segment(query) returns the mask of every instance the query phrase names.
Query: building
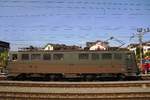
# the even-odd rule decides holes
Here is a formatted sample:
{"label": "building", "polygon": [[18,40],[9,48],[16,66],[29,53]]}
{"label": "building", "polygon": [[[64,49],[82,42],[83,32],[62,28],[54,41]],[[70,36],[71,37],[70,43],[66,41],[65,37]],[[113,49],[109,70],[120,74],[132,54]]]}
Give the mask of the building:
{"label": "building", "polygon": [[19,51],[46,51],[59,50],[81,50],[81,47],[74,45],[70,46],[63,44],[55,44],[50,43],[46,44],[43,48],[39,47],[29,46],[30,47],[19,48]]}
{"label": "building", "polygon": [[4,51],[7,50],[8,51],[10,47],[10,44],[8,42],[0,41],[0,51]]}
{"label": "building", "polygon": [[54,44],[52,44],[48,43],[48,45],[47,43],[43,49],[46,51],[49,51],[54,50]]}
{"label": "building", "polygon": [[74,45],[70,46],[63,44],[55,44],[49,43],[45,45],[43,49],[43,50],[47,51],[56,50],[81,50],[81,47]]}
{"label": "building", "polygon": [[[146,41],[148,42],[144,42],[142,43],[143,51],[144,54],[148,52],[150,52],[150,41]],[[130,46],[129,44],[127,48],[130,50],[135,52],[136,55],[136,49],[139,48],[140,45],[138,44],[130,44]]]}
{"label": "building", "polygon": [[94,42],[87,42],[86,44],[86,48],[84,49],[93,50],[107,50],[109,46],[108,47],[108,42],[98,40]]}
{"label": "building", "polygon": [[28,47],[20,48],[19,47],[19,51],[42,51],[43,49],[43,48],[31,46]]}

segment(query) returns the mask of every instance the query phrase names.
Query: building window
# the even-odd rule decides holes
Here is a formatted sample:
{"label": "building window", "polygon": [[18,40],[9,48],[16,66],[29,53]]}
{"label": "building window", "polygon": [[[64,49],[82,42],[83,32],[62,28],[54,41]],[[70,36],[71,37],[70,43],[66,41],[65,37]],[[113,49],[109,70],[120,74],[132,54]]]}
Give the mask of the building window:
{"label": "building window", "polygon": [[18,59],[18,55],[16,54],[12,54],[12,60],[15,61]]}
{"label": "building window", "polygon": [[119,60],[120,59],[121,61],[122,57],[122,54],[120,53],[115,53],[114,55],[114,59],[118,59]]}
{"label": "building window", "polygon": [[29,54],[22,54],[22,60],[29,60]]}
{"label": "building window", "polygon": [[99,60],[99,54],[95,53],[92,53],[92,60]]}
{"label": "building window", "polygon": [[50,60],[51,58],[51,54],[44,54],[43,57],[44,60]]}
{"label": "building window", "polygon": [[48,46],[48,50],[51,50],[50,46]]}
{"label": "building window", "polygon": [[40,60],[41,56],[40,54],[32,54],[31,56],[31,60]]}
{"label": "building window", "polygon": [[88,60],[89,56],[89,54],[84,53],[80,53],[82,54],[79,54],[79,60]]}
{"label": "building window", "polygon": [[103,53],[102,55],[102,59],[112,59],[112,54],[110,53]]}
{"label": "building window", "polygon": [[64,55],[62,54],[54,54],[53,57],[54,60],[63,60],[64,59]]}

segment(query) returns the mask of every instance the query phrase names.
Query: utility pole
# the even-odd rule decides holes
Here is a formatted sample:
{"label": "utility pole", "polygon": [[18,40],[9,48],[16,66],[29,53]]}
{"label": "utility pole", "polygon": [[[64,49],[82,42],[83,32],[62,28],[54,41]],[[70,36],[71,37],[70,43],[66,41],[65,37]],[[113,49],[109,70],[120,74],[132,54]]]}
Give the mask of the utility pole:
{"label": "utility pole", "polygon": [[140,69],[142,67],[142,63],[143,55],[143,37],[144,33],[142,33],[143,28],[138,28],[137,30],[138,34],[137,34],[139,41],[139,43],[140,47],[139,45],[140,49]]}
{"label": "utility pole", "polygon": [[137,28],[137,33],[136,33],[132,36],[131,37],[131,38],[138,37],[140,50],[140,67],[142,67],[142,63],[143,53],[143,37],[146,33],[150,32],[150,28]]}

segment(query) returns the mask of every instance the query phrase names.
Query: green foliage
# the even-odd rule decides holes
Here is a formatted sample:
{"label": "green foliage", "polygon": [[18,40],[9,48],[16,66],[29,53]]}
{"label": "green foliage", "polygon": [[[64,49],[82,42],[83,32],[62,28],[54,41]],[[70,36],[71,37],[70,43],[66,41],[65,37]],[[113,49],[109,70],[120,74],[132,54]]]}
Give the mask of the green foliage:
{"label": "green foliage", "polygon": [[[136,58],[137,62],[140,62],[140,52],[141,54],[140,49],[139,47],[137,48],[136,49]],[[144,54],[143,53],[143,48],[142,51],[143,58],[148,57],[150,58],[150,51],[149,51]]]}
{"label": "green foliage", "polygon": [[145,57],[149,57],[150,59],[150,51],[149,51],[145,53],[144,56]]}
{"label": "green foliage", "polygon": [[1,69],[2,67],[6,67],[8,60],[8,52],[6,51],[2,52],[0,52],[0,65]]}
{"label": "green foliage", "polygon": [[[136,58],[137,62],[140,62],[140,52],[141,54],[140,49],[138,46],[136,49]],[[143,48],[142,50],[142,56],[143,54]]]}

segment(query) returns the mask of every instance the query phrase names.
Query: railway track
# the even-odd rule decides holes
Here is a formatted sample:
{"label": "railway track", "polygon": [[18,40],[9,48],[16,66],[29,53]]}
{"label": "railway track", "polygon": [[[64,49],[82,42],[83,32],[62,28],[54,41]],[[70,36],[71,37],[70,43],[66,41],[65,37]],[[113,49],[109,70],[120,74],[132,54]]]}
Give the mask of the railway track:
{"label": "railway track", "polygon": [[88,87],[89,88],[96,88],[107,87],[105,88],[114,87],[150,87],[150,81],[126,81],[114,82],[116,81],[112,82],[39,82],[23,81],[0,81],[0,86],[10,86],[25,87],[55,87],[59,88],[59,87],[63,88],[61,87],[66,88],[64,87],[71,88],[75,87],[78,88],[84,88],[82,87],[86,88]]}
{"label": "railway track", "polygon": [[[5,96],[6,97],[2,96],[4,97],[1,96],[1,98],[4,98],[1,100],[6,100],[4,99],[10,100],[61,100],[59,99],[64,100],[86,100],[84,99],[89,100],[94,100],[92,99],[97,100],[149,100],[150,96],[149,98],[149,93],[145,94],[147,93],[115,93],[117,94],[113,93],[109,93],[109,94],[104,93],[94,94],[95,93],[91,94],[93,93],[89,94],[81,94],[77,93],[79,94],[75,93],[77,94],[73,93],[75,94],[71,93],[67,94],[68,93],[54,94],[44,94],[38,93],[40,94],[30,93],[31,94],[23,93],[7,93],[7,97]],[[6,95],[6,93],[2,93],[1,95]]]}
{"label": "railway track", "polygon": [[95,100],[109,100],[107,99],[116,100],[144,100],[150,100],[150,81],[135,81],[115,82],[27,82],[7,81],[1,81],[0,84],[0,100],[13,100],[11,99],[20,100],[56,100],[60,99],[64,100],[68,99],[73,100],[86,100],[84,99],[90,100],[94,99]]}
{"label": "railway track", "polygon": [[144,80],[150,80],[150,74],[141,74],[141,79]]}

